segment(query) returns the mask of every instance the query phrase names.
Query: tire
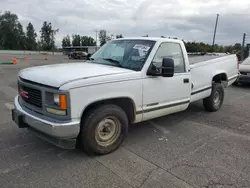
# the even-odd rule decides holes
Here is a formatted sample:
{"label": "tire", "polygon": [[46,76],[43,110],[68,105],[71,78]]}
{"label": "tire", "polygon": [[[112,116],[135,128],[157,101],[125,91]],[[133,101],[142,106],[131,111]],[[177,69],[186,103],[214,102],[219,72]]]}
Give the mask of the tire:
{"label": "tire", "polygon": [[203,105],[206,111],[213,112],[215,112],[219,110],[223,103],[224,99],[224,89],[222,85],[223,84],[217,83],[213,83],[212,87],[212,91],[210,96],[204,99],[203,100]]}
{"label": "tire", "polygon": [[[110,153],[114,151],[121,145],[125,138],[128,132],[128,119],[126,114],[119,106],[111,104],[106,105],[102,105],[95,108],[89,111],[83,120],[81,127],[80,135],[80,147],[85,150],[86,153],[90,154],[106,154]],[[107,134],[106,141],[108,136],[111,136],[110,140],[105,142],[105,134]],[[104,123],[104,119],[105,121],[107,123]],[[115,134],[112,136],[110,135]]]}

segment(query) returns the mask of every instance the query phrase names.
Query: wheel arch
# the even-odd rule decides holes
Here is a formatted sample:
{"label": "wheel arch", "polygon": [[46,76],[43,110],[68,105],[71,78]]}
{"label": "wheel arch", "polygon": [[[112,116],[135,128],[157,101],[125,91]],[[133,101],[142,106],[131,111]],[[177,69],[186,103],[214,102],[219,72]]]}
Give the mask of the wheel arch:
{"label": "wheel arch", "polygon": [[212,83],[224,83],[222,82],[226,83],[225,82],[227,83],[228,81],[228,77],[226,73],[224,72],[219,72],[221,73],[217,73],[213,76],[212,81]]}
{"label": "wheel arch", "polygon": [[115,98],[110,98],[97,100],[90,103],[82,110],[81,115],[81,121],[83,121],[89,111],[90,110],[98,106],[108,104],[114,104],[118,106],[122,109],[123,109],[127,116],[129,121],[129,123],[131,123],[135,120],[136,112],[135,102],[129,97],[119,97]]}

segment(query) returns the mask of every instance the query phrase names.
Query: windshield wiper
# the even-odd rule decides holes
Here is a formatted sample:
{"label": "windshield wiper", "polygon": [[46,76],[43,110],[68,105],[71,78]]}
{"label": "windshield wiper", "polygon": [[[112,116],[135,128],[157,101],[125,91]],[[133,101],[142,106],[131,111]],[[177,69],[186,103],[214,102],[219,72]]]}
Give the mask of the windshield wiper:
{"label": "windshield wiper", "polygon": [[118,65],[120,66],[118,67],[122,67],[119,61],[115,60],[111,58],[103,58],[103,60],[106,60],[114,63]]}

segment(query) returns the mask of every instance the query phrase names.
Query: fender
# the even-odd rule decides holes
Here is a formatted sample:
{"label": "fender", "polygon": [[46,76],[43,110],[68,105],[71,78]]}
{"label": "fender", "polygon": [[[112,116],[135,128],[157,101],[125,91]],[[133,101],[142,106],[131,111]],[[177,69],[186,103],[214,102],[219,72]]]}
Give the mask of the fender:
{"label": "fender", "polygon": [[213,75],[211,82],[211,86],[213,82],[221,83],[225,86],[223,87],[227,87],[228,83],[228,77],[226,73],[225,72],[225,71],[220,70],[216,70]]}
{"label": "fender", "polygon": [[101,98],[101,99],[90,102],[83,108],[80,114],[80,116],[81,118],[83,114],[86,110],[87,109],[91,106],[95,104],[98,104],[103,102],[106,103],[104,102],[109,102],[121,99],[127,99],[131,101],[133,106],[133,112],[135,116],[136,112],[136,106],[134,100],[132,98],[125,96],[117,96],[119,97],[105,98]]}

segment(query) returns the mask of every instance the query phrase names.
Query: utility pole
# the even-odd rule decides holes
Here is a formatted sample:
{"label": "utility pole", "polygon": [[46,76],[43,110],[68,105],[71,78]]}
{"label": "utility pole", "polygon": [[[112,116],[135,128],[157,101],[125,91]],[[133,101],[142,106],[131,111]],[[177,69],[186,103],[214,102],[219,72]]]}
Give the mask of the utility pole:
{"label": "utility pole", "polygon": [[242,44],[241,55],[241,61],[245,60],[244,59],[244,49],[246,36],[246,33],[244,33],[243,36]]}
{"label": "utility pole", "polygon": [[98,30],[96,30],[96,52],[97,50],[97,38]]}
{"label": "utility pole", "polygon": [[213,39],[212,50],[214,50],[215,39],[217,28],[218,21],[219,15],[220,14],[217,14],[215,26],[214,31]]}
{"label": "utility pole", "polygon": [[246,44],[247,50],[247,57],[249,57],[250,53],[250,44]]}
{"label": "utility pole", "polygon": [[216,35],[216,34],[218,22],[219,16],[219,14],[216,15],[216,20],[214,28],[214,34],[212,47],[212,51],[214,51],[215,35]]}

